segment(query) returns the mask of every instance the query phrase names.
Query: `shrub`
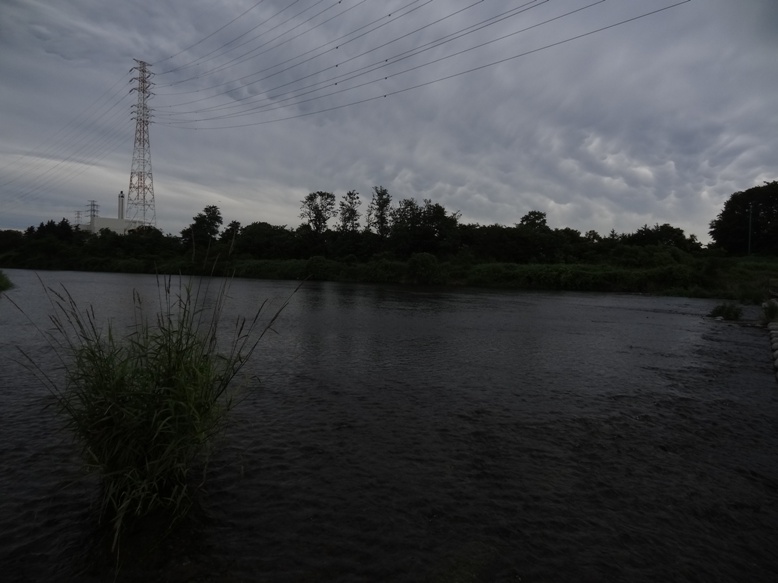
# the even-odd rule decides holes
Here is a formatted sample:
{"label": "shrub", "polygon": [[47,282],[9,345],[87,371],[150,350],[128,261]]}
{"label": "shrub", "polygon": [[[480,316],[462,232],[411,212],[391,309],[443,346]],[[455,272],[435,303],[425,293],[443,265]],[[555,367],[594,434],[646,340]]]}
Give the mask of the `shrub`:
{"label": "shrub", "polygon": [[763,319],[767,322],[772,322],[778,319],[778,301],[771,299],[762,304],[763,315]]}
{"label": "shrub", "polygon": [[429,253],[415,253],[410,258],[407,265],[407,274],[409,281],[415,284],[428,285],[439,284],[443,281],[441,269],[435,256]]}
{"label": "shrub", "polygon": [[12,283],[2,271],[0,271],[0,292],[5,291],[11,288],[12,287]]}
{"label": "shrub", "polygon": [[727,301],[726,303],[717,305],[709,314],[710,317],[720,317],[726,320],[739,320],[742,315],[742,308],[738,305]]}
{"label": "shrub", "polygon": [[389,259],[372,260],[363,266],[362,277],[363,281],[370,283],[398,283],[402,281],[406,270],[406,265],[402,262],[389,260]]}
{"label": "shrub", "polygon": [[335,280],[342,266],[340,263],[329,260],[322,256],[312,256],[307,261],[305,270],[307,278],[320,281]]}
{"label": "shrub", "polygon": [[295,279],[300,280],[306,278],[306,260],[265,260],[246,259],[238,261],[234,264],[235,276],[249,278],[280,279]]}
{"label": "shrub", "polygon": [[82,311],[68,292],[46,289],[54,308],[52,341],[64,363],[65,374],[62,388],[45,376],[79,448],[87,470],[98,474],[102,482],[100,517],[110,521],[115,552],[121,533],[130,521],[161,511],[168,514],[171,526],[186,514],[192,501],[194,469],[205,464],[213,438],[221,432],[234,401],[229,386],[287,303],[283,305],[264,328],[258,325],[264,302],[251,320],[237,318],[229,341],[221,346],[218,331],[229,283],[226,279],[213,300],[207,286],[180,285],[174,290],[168,277],[160,294],[161,309],[149,323],[139,295],[133,291],[136,321],[127,337],[118,337],[110,325],[104,330],[98,325],[93,306]]}

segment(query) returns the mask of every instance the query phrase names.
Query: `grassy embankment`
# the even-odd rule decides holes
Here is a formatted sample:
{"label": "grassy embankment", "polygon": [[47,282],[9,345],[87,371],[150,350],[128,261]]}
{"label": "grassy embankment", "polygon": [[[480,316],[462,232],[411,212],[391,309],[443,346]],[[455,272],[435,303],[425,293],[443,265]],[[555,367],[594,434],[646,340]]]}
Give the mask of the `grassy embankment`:
{"label": "grassy embankment", "polygon": [[[480,263],[464,260],[440,261],[428,253],[413,255],[409,261],[398,261],[387,256],[368,261],[334,260],[319,256],[304,260],[263,260],[244,258],[231,258],[219,261],[219,272],[245,278],[299,280],[305,279],[340,282],[483,287],[490,288],[554,291],[582,291],[632,293],[725,299],[747,303],[759,303],[767,297],[769,279],[778,279],[778,257],[721,257],[713,255],[694,256],[683,253],[648,254],[644,257],[616,257],[609,261],[569,263]],[[64,268],[76,270],[133,273],[197,274],[208,275],[212,270],[212,265],[180,258],[158,258],[151,255],[129,259],[94,261],[83,261]],[[47,269],[45,265],[25,265],[24,268]]]}
{"label": "grassy embankment", "polygon": [[771,278],[778,278],[778,258],[696,258],[687,262],[647,267],[635,267],[607,264],[525,264],[493,263],[471,264],[452,262],[439,262],[432,256],[421,254],[406,262],[383,259],[364,263],[331,261],[322,257],[314,257],[306,261],[277,261],[237,260],[230,263],[236,276],[250,278],[295,279],[308,278],[327,281],[485,287],[490,288],[559,291],[586,291],[632,293],[727,299],[750,303],[762,302],[768,295],[768,285]]}

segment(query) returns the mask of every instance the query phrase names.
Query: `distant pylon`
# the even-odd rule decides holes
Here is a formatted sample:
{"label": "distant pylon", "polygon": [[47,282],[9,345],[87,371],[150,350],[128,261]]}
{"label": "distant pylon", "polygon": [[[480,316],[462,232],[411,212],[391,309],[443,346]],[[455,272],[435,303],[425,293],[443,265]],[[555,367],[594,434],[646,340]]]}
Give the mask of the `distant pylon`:
{"label": "distant pylon", "polygon": [[139,225],[156,227],[155,205],[149,135],[149,127],[152,110],[148,107],[148,100],[152,94],[151,89],[152,83],[150,79],[153,74],[149,69],[150,63],[134,59],[137,65],[129,71],[137,71],[137,76],[131,80],[137,81],[137,86],[130,90],[138,92],[138,101],[133,107],[133,118],[136,122],[134,145],[125,217]]}
{"label": "distant pylon", "polygon": [[99,216],[99,204],[94,200],[90,200],[88,207],[88,216],[90,220],[95,218]]}

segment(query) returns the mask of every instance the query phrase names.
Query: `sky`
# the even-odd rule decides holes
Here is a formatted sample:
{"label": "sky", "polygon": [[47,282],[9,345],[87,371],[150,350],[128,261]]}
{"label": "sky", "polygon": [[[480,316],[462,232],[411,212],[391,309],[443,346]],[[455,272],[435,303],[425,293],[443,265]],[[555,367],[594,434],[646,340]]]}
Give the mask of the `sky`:
{"label": "sky", "polygon": [[778,3],[773,0],[275,0],[57,0],[0,0],[0,229],[22,229],[65,217],[72,223],[95,200],[101,217],[116,218],[118,192],[128,192],[136,128],[132,107],[138,104],[136,59],[149,63],[154,85],[148,104],[153,111],[149,134],[157,228],[177,236],[206,205],[218,205],[224,220],[298,227],[301,201],[310,191],[359,192],[364,214],[375,186],[384,186],[395,202],[407,198],[439,203],[466,223],[513,225],[532,209],[546,213],[549,227],[629,234],[642,226],[668,223],[708,243],[708,227],[730,195],[778,178]]}

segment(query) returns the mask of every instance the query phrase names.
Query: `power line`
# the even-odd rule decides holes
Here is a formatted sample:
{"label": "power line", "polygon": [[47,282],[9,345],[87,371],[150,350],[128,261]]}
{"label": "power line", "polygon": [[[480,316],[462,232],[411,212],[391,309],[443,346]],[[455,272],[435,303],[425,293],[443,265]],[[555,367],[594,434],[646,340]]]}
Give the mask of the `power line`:
{"label": "power line", "polygon": [[[44,143],[24,154],[17,156],[16,161],[20,162],[14,176],[0,184],[5,191],[14,193],[2,202],[4,209],[12,208],[26,200],[35,200],[47,188],[55,184],[62,185],[79,175],[126,143],[127,126],[117,125],[120,118],[127,120],[127,110],[119,107],[123,102],[128,105],[128,92],[116,93],[117,86],[127,81],[125,74],[65,125],[61,127]],[[21,188],[13,189],[8,187],[24,178],[28,182]],[[102,132],[97,139],[91,136],[101,128],[113,128]],[[3,170],[11,165],[7,164]]]}
{"label": "power line", "polygon": [[[32,176],[31,182],[15,195],[15,200],[23,200],[42,191],[47,187],[55,183],[62,184],[86,171],[88,166],[104,158],[126,142],[127,128],[119,126],[95,140],[83,141],[80,147],[71,148],[67,156],[61,157],[51,155],[48,159],[48,164],[39,157],[32,166],[46,167]],[[29,177],[31,173],[29,169],[5,184],[10,184],[23,177]],[[121,136],[121,140],[117,139]]]}
{"label": "power line", "polygon": [[78,153],[86,154],[76,159],[75,154],[57,162],[42,173],[34,177],[32,183],[23,190],[4,203],[4,209],[13,208],[19,205],[22,201],[37,200],[45,189],[56,183],[59,186],[67,183],[85,172],[122,146],[127,146],[127,131],[123,128],[118,128],[90,145],[91,149],[84,153],[82,148]]}
{"label": "power line", "polygon": [[[177,126],[183,129],[193,129],[197,130],[204,129],[212,130],[217,129],[231,129],[276,123],[342,109],[349,107],[382,99],[482,70],[577,40],[665,11],[692,1],[690,0],[683,0],[673,4],[626,19],[580,34],[508,57],[493,61],[482,65],[396,90],[342,104],[320,109],[315,111],[296,114],[280,118],[240,124],[202,128]],[[397,75],[419,68],[415,67],[397,74]]]}
{"label": "power line", "polygon": [[[166,86],[171,86],[192,80],[224,70],[245,61],[243,57],[252,54],[256,49],[243,54],[204,73],[201,73],[188,79],[168,83]],[[293,20],[307,11],[324,1],[325,0],[317,0],[313,6],[307,8],[296,14],[291,16],[268,31],[271,32]],[[205,55],[205,57],[232,43],[258,28],[276,16],[281,14],[282,10],[271,18],[262,22],[253,28],[232,40],[221,47]],[[340,3],[338,0],[334,5],[329,7],[289,30],[299,27],[325,12]],[[264,35],[259,36],[244,42],[223,54],[225,54],[240,47],[251,42]],[[202,60],[202,57],[191,64],[185,67],[191,66]],[[202,62],[207,62],[216,58],[221,55],[216,56]],[[285,31],[278,36],[283,36],[290,31]],[[292,5],[293,5],[300,0],[295,0]],[[264,43],[260,48],[268,43]]]}
{"label": "power line", "polygon": [[[211,33],[176,53],[154,64],[159,64],[165,62],[193,49],[193,48],[206,41],[246,15],[264,2],[266,0],[259,0],[257,3],[237,16],[227,23]],[[167,74],[173,72],[179,68],[174,68],[159,74]]]}
{"label": "power line", "polygon": [[[239,117],[252,114],[250,112],[263,109],[277,109],[284,107],[283,103],[295,99],[299,99],[285,106],[298,105],[371,85],[452,58],[532,29],[537,28],[605,2],[605,0],[597,0],[588,5],[477,45],[421,64],[349,87],[336,89],[324,95],[305,99],[298,98],[321,90],[337,86],[344,81],[350,81],[369,73],[397,63],[487,27],[541,5],[531,2],[485,20],[415,48],[363,67],[352,73],[346,73],[334,78],[338,81],[324,81],[308,86],[313,87],[327,83],[324,87],[305,92],[286,99],[278,100],[279,95],[272,96],[273,102],[268,106],[258,106],[243,112],[228,114],[195,120],[177,120],[168,118],[171,123],[191,123],[195,121],[210,121],[223,118]],[[380,46],[391,45],[391,41]],[[373,51],[364,51],[363,55]],[[421,30],[427,27],[422,27],[416,30]],[[221,106],[227,108],[234,106]],[[438,19],[437,23],[444,19]]]}
{"label": "power line", "polygon": [[[86,130],[92,129],[96,126],[97,122],[117,107],[126,96],[122,93],[118,96],[113,92],[119,84],[125,81],[127,75],[123,75],[109,88],[50,136],[40,142],[26,153],[18,155],[1,167],[0,171],[4,171],[12,166],[26,163],[25,159],[35,156],[33,167],[43,165],[42,159],[54,157],[58,149],[66,148],[72,151],[74,135],[82,134]],[[112,97],[114,102],[105,110],[98,114],[103,105],[97,105]],[[6,187],[19,180],[19,176],[0,183],[0,187]]]}
{"label": "power line", "polygon": [[[310,61],[338,49],[399,19],[429,4],[435,0],[426,0],[422,5],[396,15],[397,13],[416,4],[422,0],[414,0],[391,13],[369,22],[347,33],[316,47],[250,74],[235,80],[241,81],[270,70],[305,56],[327,46],[337,44],[336,46],[277,72],[272,75],[281,74]],[[312,31],[333,19],[329,19],[292,38],[268,49],[260,54],[279,48],[288,42]],[[216,69],[208,70],[197,76],[185,80],[189,81],[202,78],[216,71]],[[349,37],[377,23],[381,23],[380,25],[355,37],[345,41]],[[340,17],[347,12],[363,4],[366,0],[362,0],[354,6],[338,14],[334,18]],[[185,92],[164,94],[162,95],[176,95],[196,93],[203,90],[199,89]],[[215,88],[235,82],[229,81],[205,89]],[[176,83],[171,83],[165,86],[170,86]],[[196,100],[188,103],[192,103],[201,100]]]}
{"label": "power line", "polygon": [[[478,31],[489,26],[493,25],[550,1],[544,0],[539,4],[532,1],[513,9],[492,17],[411,49],[374,62],[351,71],[286,92],[259,100],[254,96],[233,100],[240,102],[249,100],[256,101],[271,101],[275,105],[293,99],[352,80],[368,73],[390,66]],[[481,3],[483,0],[479,1],[453,13],[359,54],[344,60],[323,70],[318,71],[267,90],[259,95],[266,95],[309,78],[314,77],[327,70],[334,69],[416,33]],[[175,114],[198,113],[243,107],[244,103],[233,103],[228,105],[217,105],[187,112],[176,112],[172,114],[164,114],[169,118]],[[557,17],[512,34],[517,34],[558,19],[562,17]],[[565,13],[563,17],[606,1],[598,0],[596,2],[584,8]],[[297,93],[295,97],[279,100],[281,96]],[[358,88],[376,81],[369,81],[353,88]],[[262,105],[249,110],[263,109]],[[438,58],[428,64],[443,60]],[[501,36],[498,40],[505,39]]]}

